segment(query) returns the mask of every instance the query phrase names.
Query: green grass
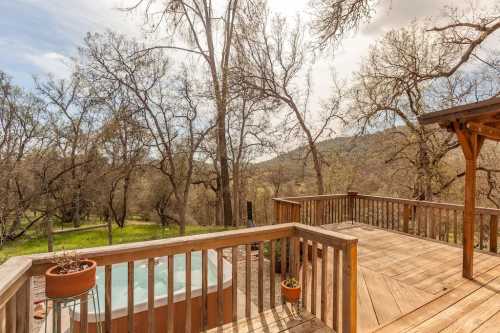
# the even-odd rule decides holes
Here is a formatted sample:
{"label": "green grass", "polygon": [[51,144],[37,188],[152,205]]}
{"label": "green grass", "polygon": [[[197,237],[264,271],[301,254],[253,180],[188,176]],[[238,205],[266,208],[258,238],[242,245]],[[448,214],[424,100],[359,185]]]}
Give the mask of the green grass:
{"label": "green grass", "polygon": [[[122,228],[113,226],[113,244],[119,244],[174,237],[179,236],[179,231],[178,227],[163,228],[159,225],[153,224],[132,224]],[[108,245],[108,237],[106,228],[84,231],[78,231],[54,235],[54,250],[67,250],[94,247]],[[22,239],[8,244],[0,250],[0,263],[5,261],[10,257],[15,256],[47,252],[47,241],[46,237],[38,237],[40,238]],[[186,235],[200,234],[226,230],[224,227],[216,226],[211,226],[207,227],[201,226],[192,226],[186,226]]]}

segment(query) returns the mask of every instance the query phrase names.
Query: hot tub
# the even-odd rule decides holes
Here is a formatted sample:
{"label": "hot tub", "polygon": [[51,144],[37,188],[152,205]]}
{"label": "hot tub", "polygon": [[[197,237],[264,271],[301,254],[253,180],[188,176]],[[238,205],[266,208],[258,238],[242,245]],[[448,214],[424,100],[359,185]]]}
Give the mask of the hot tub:
{"label": "hot tub", "polygon": [[[120,263],[112,266],[112,332],[126,332],[128,325],[127,314],[128,290],[128,270],[127,263]],[[147,260],[135,261],[134,276],[134,324],[136,332],[147,332],[147,295],[148,291],[147,274]],[[155,272],[155,331],[166,331],[167,327],[167,257],[160,257],[156,259]],[[174,255],[174,332],[185,332],[185,254]],[[200,251],[192,253],[191,272],[192,276],[191,307],[192,332],[199,332],[201,328],[202,263]],[[208,328],[217,327],[217,252],[213,250],[208,250],[208,298]],[[231,264],[224,260],[223,279],[224,323],[231,322],[232,306],[232,269]],[[89,332],[96,332],[96,318],[104,321],[104,267],[97,267],[97,284],[99,295],[100,309],[100,316],[96,316],[92,302],[88,306],[88,314]],[[80,316],[78,305],[70,316],[76,332],[78,332]]]}

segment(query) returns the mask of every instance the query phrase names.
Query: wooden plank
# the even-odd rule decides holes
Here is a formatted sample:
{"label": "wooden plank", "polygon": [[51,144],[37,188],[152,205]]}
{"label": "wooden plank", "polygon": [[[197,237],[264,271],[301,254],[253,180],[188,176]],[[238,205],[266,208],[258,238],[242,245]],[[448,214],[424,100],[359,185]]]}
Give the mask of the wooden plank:
{"label": "wooden plank", "polygon": [[473,260],[474,232],[475,202],[476,180],[476,158],[475,155],[473,159],[466,159],[465,183],[464,206],[463,236],[463,276],[466,278],[472,279],[473,275]]}
{"label": "wooden plank", "polygon": [[31,297],[31,278],[28,278],[21,287],[16,294],[16,328],[18,333],[31,333],[31,320],[32,322],[31,306],[32,302]]}
{"label": "wooden plank", "polygon": [[489,239],[489,245],[490,243],[489,250],[490,252],[497,253],[498,249],[497,243],[498,237],[498,216],[492,215],[490,218]]}
{"label": "wooden plank", "polygon": [[12,297],[7,303],[5,309],[6,313],[5,317],[6,321],[6,332],[16,332],[16,323],[17,325],[16,316],[16,297]]}
{"label": "wooden plank", "polygon": [[168,301],[167,306],[167,333],[174,333],[174,324],[175,320],[174,309],[174,276],[175,272],[174,261],[174,256],[170,254],[167,258],[167,296]]}
{"label": "wooden plank", "polygon": [[495,332],[500,326],[500,312],[497,312],[496,314],[483,323],[482,322],[481,326],[474,330],[474,333],[488,333]]}
{"label": "wooden plank", "polygon": [[134,262],[128,262],[127,291],[127,313],[128,333],[133,333],[134,331],[134,267]]}
{"label": "wooden plank", "polygon": [[332,327],[337,333],[339,326],[339,303],[340,293],[339,291],[340,271],[339,267],[340,253],[339,249],[333,249],[334,253],[333,258],[333,263],[332,286]]}
{"label": "wooden plank", "polygon": [[317,294],[317,249],[318,245],[316,241],[312,241],[312,251],[311,262],[312,268],[311,289],[311,313],[316,316]]}
{"label": "wooden plank", "polygon": [[472,312],[474,308],[475,308],[496,294],[494,291],[500,289],[500,277],[488,283],[488,287],[483,287],[449,307],[412,329],[413,332],[440,332],[450,325],[462,318],[468,313]]}
{"label": "wooden plank", "polygon": [[259,312],[263,312],[264,308],[264,244],[263,242],[259,242],[258,246],[259,250],[258,259],[258,310]]}
{"label": "wooden plank", "polygon": [[203,330],[206,330],[208,326],[208,294],[207,296],[208,288],[208,250],[202,250],[202,303],[201,310],[202,326]]}
{"label": "wooden plank", "polygon": [[83,333],[87,333],[88,331],[88,293],[84,293],[80,298],[80,323],[79,332]]}
{"label": "wooden plank", "polygon": [[302,274],[302,304],[305,309],[307,307],[308,283],[308,266],[309,256],[308,254],[309,244],[308,240],[303,238],[302,241],[302,253],[303,257]]}
{"label": "wooden plank", "polygon": [[[154,333],[155,329],[155,309],[154,311],[155,285],[155,258],[148,258],[148,269],[147,278],[148,284],[147,303],[148,307],[147,314],[147,325],[149,333]],[[167,322],[170,320],[167,318]]]}
{"label": "wooden plank", "polygon": [[5,324],[6,326],[6,311],[5,307],[0,307],[0,333],[4,333],[8,332],[6,330]]}
{"label": "wooden plank", "polygon": [[[255,242],[294,236],[296,232],[296,228],[297,224],[281,224],[279,225],[265,226],[204,234],[179,237],[149,241],[98,247],[78,250],[75,252],[81,257],[96,260],[99,265],[105,265],[145,259],[152,257],[158,257],[179,254],[183,254],[187,251],[195,249],[198,250],[218,248],[225,248]],[[29,257],[33,259],[30,275],[43,275],[47,267],[51,264],[54,254],[41,253]],[[0,292],[2,287],[0,283]],[[28,266],[30,263],[28,258]]]}
{"label": "wooden plank", "polygon": [[[472,332],[473,331],[500,311],[500,294],[496,294],[491,297],[468,312],[464,314],[450,325],[440,332],[445,333],[449,333],[453,332],[460,333]],[[498,325],[496,329],[500,329]]]}
{"label": "wooden plank", "polygon": [[[192,284],[192,255],[191,251],[187,251],[185,255],[185,302],[186,300],[185,307],[185,332],[191,332],[192,314],[192,304],[191,300]],[[233,308],[237,308],[234,305]],[[234,281],[233,279],[233,283],[235,283]]]}
{"label": "wooden plank", "polygon": [[357,330],[357,244],[353,243],[351,246],[343,250],[342,285],[342,331],[345,332],[355,333]]}
{"label": "wooden plank", "polygon": [[276,242],[273,240],[271,240],[270,243],[271,260],[270,261],[270,308],[274,308],[276,304],[275,288],[276,284],[276,278],[275,274],[276,266]]}
{"label": "wooden plank", "polygon": [[[280,251],[281,269],[281,281],[285,280],[286,278],[287,258],[287,239],[283,237],[280,241],[281,253]],[[284,305],[285,301],[282,297],[282,302]]]}
{"label": "wooden plank", "polygon": [[224,321],[224,308],[223,287],[223,280],[224,282],[223,275],[224,270],[223,263],[224,265],[223,254],[223,248],[219,248],[217,251],[217,311],[217,321],[218,325],[222,325]]}
{"label": "wooden plank", "polygon": [[452,305],[483,287],[483,285],[493,280],[500,275],[500,265],[489,271],[482,274],[476,277],[475,281],[468,280],[457,287],[449,291],[437,298],[429,302],[396,320],[376,330],[376,332],[401,332],[409,330],[435,316]]}
{"label": "wooden plank", "polygon": [[246,317],[251,317],[251,246],[250,244],[246,244],[245,249],[246,247],[245,260],[245,276],[246,280],[245,285],[245,313]]}
{"label": "wooden plank", "polygon": [[377,319],[380,324],[386,323],[402,314],[400,309],[383,274],[378,273],[365,268],[363,270],[363,275]]}
{"label": "wooden plank", "polygon": [[[297,313],[297,311],[292,308],[290,304],[285,305],[277,306],[276,308],[268,310],[252,318],[247,318],[218,327],[207,332],[212,333],[219,332],[220,333],[237,332],[241,333],[246,332],[265,332],[269,333],[274,332],[288,332],[288,330],[293,329],[292,332],[305,332],[302,330],[298,330],[298,326],[306,322],[313,320],[317,320],[310,314],[306,312]],[[320,329],[325,326],[318,321],[314,321],[315,328]]]}
{"label": "wooden plank", "polygon": [[106,265],[105,268],[105,325],[104,323],[105,329],[105,333],[112,333],[112,265]]}
{"label": "wooden plank", "polygon": [[[238,296],[238,268],[239,252],[239,248],[238,246],[234,246],[233,248],[232,246],[232,321],[236,321],[238,317],[238,308],[237,304]],[[188,332],[188,330],[185,331]]]}
{"label": "wooden plank", "polygon": [[328,320],[326,318],[327,308],[327,272],[328,256],[328,252],[329,250],[327,245],[326,244],[322,244],[322,255],[321,262],[322,260],[321,282],[321,319],[324,323]]}

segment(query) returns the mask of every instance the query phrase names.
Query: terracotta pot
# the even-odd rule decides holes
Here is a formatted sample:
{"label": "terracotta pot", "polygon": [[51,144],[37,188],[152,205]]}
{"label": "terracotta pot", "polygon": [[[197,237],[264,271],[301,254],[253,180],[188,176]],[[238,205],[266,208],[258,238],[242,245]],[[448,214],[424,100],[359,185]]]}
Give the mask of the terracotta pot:
{"label": "terracotta pot", "polygon": [[57,272],[58,266],[56,265],[51,267],[46,271],[45,276],[46,284],[45,289],[47,297],[52,298],[63,298],[76,296],[81,294],[95,286],[96,280],[96,261],[85,259],[80,261],[88,266],[87,268],[80,271],[66,274],[58,274]]}
{"label": "terracotta pot", "polygon": [[301,290],[300,286],[295,288],[291,288],[286,286],[284,281],[282,281],[281,286],[282,295],[287,302],[294,303],[298,302],[300,298]]}

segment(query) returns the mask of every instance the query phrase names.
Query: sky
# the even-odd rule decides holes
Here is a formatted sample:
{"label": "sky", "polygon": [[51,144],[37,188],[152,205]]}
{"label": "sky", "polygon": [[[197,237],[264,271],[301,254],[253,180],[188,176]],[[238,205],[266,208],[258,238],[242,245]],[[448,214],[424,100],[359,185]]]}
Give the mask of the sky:
{"label": "sky", "polygon": [[[75,57],[86,33],[102,31],[109,29],[140,39],[143,35],[141,27],[142,17],[138,14],[125,13],[119,10],[135,0],[101,0],[97,1],[81,0],[0,0],[0,47],[2,51],[0,58],[0,69],[12,76],[15,83],[29,89],[33,88],[33,75],[41,76],[51,73],[57,77],[64,78],[70,71],[71,58]],[[346,38],[334,56],[327,54],[317,62],[313,71],[313,87],[315,96],[326,96],[331,85],[331,72],[333,68],[339,76],[348,80],[351,74],[359,65],[363,57],[367,55],[369,45],[382,36],[388,30],[409,24],[412,20],[439,15],[444,5],[463,3],[465,0],[379,0],[374,17],[357,31]],[[307,15],[308,10],[308,0],[269,0],[270,10],[292,17],[298,12]],[[178,57],[184,56],[178,53]]]}

